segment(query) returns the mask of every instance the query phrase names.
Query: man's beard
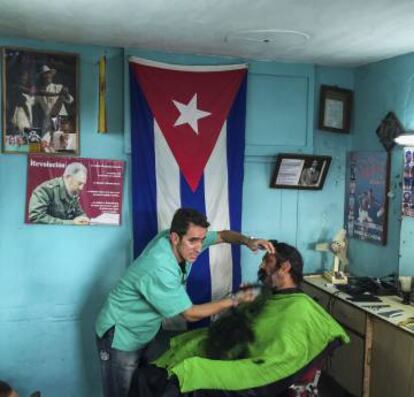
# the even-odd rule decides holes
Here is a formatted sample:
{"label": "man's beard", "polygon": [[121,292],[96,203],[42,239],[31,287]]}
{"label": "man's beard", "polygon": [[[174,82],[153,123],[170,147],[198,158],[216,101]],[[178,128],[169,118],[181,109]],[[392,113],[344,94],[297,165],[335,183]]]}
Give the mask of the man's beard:
{"label": "man's beard", "polygon": [[72,198],[78,198],[79,196],[80,191],[76,191],[74,192],[70,191],[67,181],[66,182],[63,178],[65,189],[68,195]]}
{"label": "man's beard", "polygon": [[258,280],[264,284],[270,287],[272,286],[271,280],[271,276],[263,269],[259,269],[258,274]]}
{"label": "man's beard", "polygon": [[264,269],[259,269],[258,274],[258,280],[265,286],[272,289],[278,288],[277,287],[274,283],[273,275],[275,272],[269,273],[271,274],[267,273]]}
{"label": "man's beard", "polygon": [[72,198],[78,198],[79,196],[79,192],[70,192],[68,191],[69,196]]}

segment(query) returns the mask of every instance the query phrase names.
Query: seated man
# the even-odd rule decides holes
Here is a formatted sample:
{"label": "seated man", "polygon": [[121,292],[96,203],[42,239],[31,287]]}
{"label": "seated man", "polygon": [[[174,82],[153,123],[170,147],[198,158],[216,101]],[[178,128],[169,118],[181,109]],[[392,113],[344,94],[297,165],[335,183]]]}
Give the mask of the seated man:
{"label": "seated man", "polygon": [[0,380],[0,397],[18,397],[18,395],[16,391],[6,382]]}
{"label": "seated man", "polygon": [[[241,395],[250,389],[255,389],[255,396],[275,395],[281,389],[271,387],[281,381],[297,374],[310,363],[329,352],[341,342],[346,344],[350,340],[340,325],[322,308],[311,298],[297,287],[302,280],[303,262],[300,253],[293,247],[283,243],[272,242],[277,253],[264,255],[258,276],[266,287],[256,301],[236,307],[230,315],[222,318],[212,324],[208,330],[204,329],[188,332],[172,339],[170,349],[154,363],[157,367],[167,370],[171,379],[179,380],[176,395],[196,391],[195,396],[214,396]],[[156,372],[161,375],[166,372],[159,369],[150,372],[142,371],[140,376],[150,374],[156,389],[151,389],[151,384],[139,389],[147,391],[137,395],[141,397],[162,395],[159,389],[163,382],[152,375]],[[171,390],[171,382],[163,384]],[[169,390],[167,396],[175,395]],[[147,383],[141,379],[140,385]],[[223,391],[242,391],[229,393]]]}

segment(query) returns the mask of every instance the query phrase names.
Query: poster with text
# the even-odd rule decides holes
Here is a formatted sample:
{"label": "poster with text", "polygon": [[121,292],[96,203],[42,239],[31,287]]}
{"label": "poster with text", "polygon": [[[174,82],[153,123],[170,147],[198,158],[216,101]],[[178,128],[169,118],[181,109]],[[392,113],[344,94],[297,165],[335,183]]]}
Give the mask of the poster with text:
{"label": "poster with text", "polygon": [[31,154],[28,158],[28,172],[26,198],[26,211],[25,222],[29,224],[82,225],[121,225],[124,161],[98,159],[58,157]]}
{"label": "poster with text", "polygon": [[385,152],[350,152],[348,155],[345,206],[345,226],[349,237],[384,245],[386,244],[387,225],[387,221],[389,166],[389,155]]}
{"label": "poster with text", "polygon": [[403,181],[402,206],[402,215],[414,217],[414,147],[409,147],[404,149],[404,158]]}

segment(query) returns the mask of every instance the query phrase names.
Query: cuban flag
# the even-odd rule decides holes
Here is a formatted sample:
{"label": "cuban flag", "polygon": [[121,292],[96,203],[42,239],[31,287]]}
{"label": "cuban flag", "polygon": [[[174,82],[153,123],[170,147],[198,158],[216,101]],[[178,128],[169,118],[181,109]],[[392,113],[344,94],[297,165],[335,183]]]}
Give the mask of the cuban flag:
{"label": "cuban flag", "polygon": [[[159,231],[169,228],[174,212],[181,207],[191,207],[207,215],[212,230],[241,230],[242,191],[245,139],[245,113],[247,72],[246,65],[204,66],[186,66],[166,64],[137,58],[130,58],[131,129],[132,149],[132,176],[134,255],[138,256],[149,242]],[[203,253],[193,265],[187,284],[187,290],[194,304],[198,304],[221,298],[239,286],[241,280],[240,257],[240,247],[226,244],[220,244]]]}

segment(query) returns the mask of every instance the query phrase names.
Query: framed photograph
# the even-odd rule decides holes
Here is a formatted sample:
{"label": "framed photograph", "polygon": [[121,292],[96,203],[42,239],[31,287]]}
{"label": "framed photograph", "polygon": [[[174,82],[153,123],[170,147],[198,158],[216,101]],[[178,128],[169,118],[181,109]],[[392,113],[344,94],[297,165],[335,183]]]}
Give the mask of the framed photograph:
{"label": "framed photograph", "polygon": [[387,238],[388,198],[390,163],[390,157],[389,153],[383,152],[349,152],[347,160],[346,187],[345,208],[345,219],[344,221],[349,237],[377,244],[385,245]]}
{"label": "framed photograph", "polygon": [[335,132],[344,133],[349,133],[350,129],[353,92],[350,90],[333,86],[322,85],[320,95],[319,129]]}
{"label": "framed photograph", "polygon": [[33,51],[28,49],[6,48],[3,51],[3,132],[2,147],[4,153],[35,153],[75,155],[79,154],[78,79],[78,55],[66,53],[53,53]]}
{"label": "framed photograph", "polygon": [[327,156],[296,154],[279,154],[277,158],[275,167],[270,184],[270,188],[304,189],[311,190],[318,190],[322,189],[324,184],[331,160],[331,157]]}

